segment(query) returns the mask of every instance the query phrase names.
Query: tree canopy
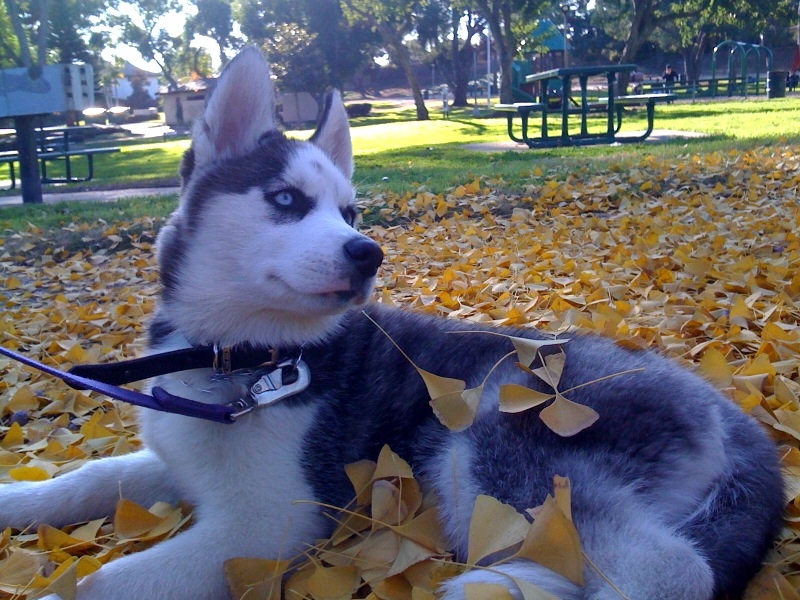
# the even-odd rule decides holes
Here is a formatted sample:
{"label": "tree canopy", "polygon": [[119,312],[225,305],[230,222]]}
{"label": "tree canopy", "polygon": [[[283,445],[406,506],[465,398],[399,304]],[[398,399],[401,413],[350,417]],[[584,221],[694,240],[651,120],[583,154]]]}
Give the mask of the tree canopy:
{"label": "tree canopy", "polygon": [[[476,76],[475,60],[485,60],[487,32],[490,36],[494,63],[498,65],[501,99],[511,100],[511,62],[535,50],[531,34],[538,20],[549,19],[567,36],[574,62],[640,62],[645,53],[657,51],[683,57],[687,77],[697,77],[699,60],[725,38],[772,45],[791,43],[798,34],[796,0],[537,0],[58,0],[4,0],[0,6],[0,67],[33,66],[53,62],[91,61],[101,78],[104,63],[98,58],[102,47],[122,43],[137,49],[144,59],[156,62],[170,88],[191,77],[210,75],[246,43],[255,43],[268,53],[282,89],[320,94],[329,87],[364,89],[364,75],[377,69],[375,59],[383,54],[404,73],[417,105],[419,119],[427,118],[419,67],[426,64],[452,90],[455,104],[466,105],[468,85]],[[185,24],[181,32],[166,27],[168,17]],[[199,45],[200,38],[214,41],[214,50]]]}

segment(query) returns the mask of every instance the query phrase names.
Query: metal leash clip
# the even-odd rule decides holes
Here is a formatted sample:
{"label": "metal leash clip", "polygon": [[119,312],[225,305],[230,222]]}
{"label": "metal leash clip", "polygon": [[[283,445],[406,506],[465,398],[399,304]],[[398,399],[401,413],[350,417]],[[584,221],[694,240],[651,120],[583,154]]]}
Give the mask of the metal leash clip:
{"label": "metal leash clip", "polygon": [[249,393],[244,397],[227,404],[236,410],[228,416],[231,420],[235,420],[257,408],[267,406],[301,392],[307,388],[310,382],[310,369],[300,358],[284,360],[272,370],[261,377],[250,389]]}

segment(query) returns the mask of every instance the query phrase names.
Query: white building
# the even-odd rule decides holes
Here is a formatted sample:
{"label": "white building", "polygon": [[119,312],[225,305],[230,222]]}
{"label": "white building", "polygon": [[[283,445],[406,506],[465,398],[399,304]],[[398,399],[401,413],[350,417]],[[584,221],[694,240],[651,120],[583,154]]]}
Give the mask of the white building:
{"label": "white building", "polygon": [[146,82],[144,88],[153,100],[157,98],[159,87],[159,73],[155,72],[151,72],[138,68],[125,60],[122,74],[111,88],[111,97],[109,103],[111,106],[124,105],[126,99],[132,95],[133,89],[130,78],[137,74],[141,74],[144,78]]}

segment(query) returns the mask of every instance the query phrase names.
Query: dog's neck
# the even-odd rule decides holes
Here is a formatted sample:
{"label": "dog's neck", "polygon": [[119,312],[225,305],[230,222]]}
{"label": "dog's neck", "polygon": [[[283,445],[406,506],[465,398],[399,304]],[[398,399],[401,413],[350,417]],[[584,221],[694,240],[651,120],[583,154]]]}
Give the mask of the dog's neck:
{"label": "dog's neck", "polygon": [[[180,326],[180,319],[172,319],[162,303],[156,316],[150,324],[148,334],[148,348],[150,353],[199,346],[262,349],[266,351],[274,350],[281,354],[292,355],[300,348],[323,343],[340,332],[346,318],[346,313],[328,316],[324,324],[317,320],[306,327],[296,321],[292,327],[276,327],[274,323],[260,322],[249,328],[243,329],[240,336],[226,337],[192,335],[186,331],[195,329]],[[207,321],[206,328],[199,328],[204,334],[214,329]]]}

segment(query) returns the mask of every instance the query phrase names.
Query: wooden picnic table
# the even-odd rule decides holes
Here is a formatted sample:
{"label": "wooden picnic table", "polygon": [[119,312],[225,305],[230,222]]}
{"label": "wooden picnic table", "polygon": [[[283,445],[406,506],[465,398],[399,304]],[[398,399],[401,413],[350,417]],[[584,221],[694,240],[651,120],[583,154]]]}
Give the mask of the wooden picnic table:
{"label": "wooden picnic table", "polygon": [[[653,94],[630,96],[617,95],[616,80],[618,73],[635,71],[636,65],[631,64],[582,66],[553,69],[526,76],[526,83],[538,83],[540,87],[539,102],[494,105],[496,110],[507,113],[508,133],[512,140],[525,143],[531,148],[600,144],[609,144],[619,142],[640,142],[647,138],[653,130],[654,107],[656,103],[674,100],[675,94]],[[630,136],[618,135],[621,127],[624,106],[647,105],[648,127],[644,135]],[[588,81],[591,76],[605,78],[606,85],[605,96],[590,103],[588,95]],[[606,130],[600,133],[589,133],[588,128],[588,117],[590,113],[606,114],[607,125]],[[551,111],[549,85],[555,81],[561,81],[560,108]],[[529,135],[529,119],[532,113],[541,113],[540,135],[536,136]],[[560,115],[560,135],[551,135],[549,120],[550,115]],[[570,133],[569,121],[571,115],[580,115],[580,133]],[[580,88],[580,97],[576,100],[572,93],[572,81],[577,78]],[[520,117],[520,136],[515,134],[514,117]]]}

